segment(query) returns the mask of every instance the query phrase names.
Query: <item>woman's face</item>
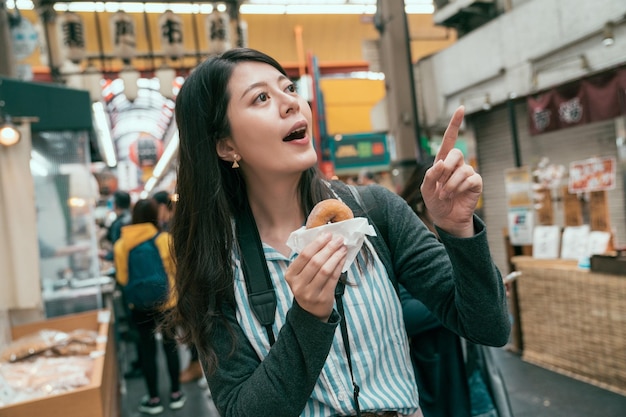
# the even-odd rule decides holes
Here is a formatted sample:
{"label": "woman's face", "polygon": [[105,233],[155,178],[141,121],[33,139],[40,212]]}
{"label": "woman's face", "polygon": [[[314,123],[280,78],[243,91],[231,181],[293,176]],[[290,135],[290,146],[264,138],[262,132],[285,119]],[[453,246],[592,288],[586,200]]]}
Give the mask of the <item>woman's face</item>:
{"label": "woman's face", "polygon": [[230,97],[227,113],[231,134],[221,146],[220,157],[230,161],[235,153],[241,158],[239,163],[244,172],[259,175],[276,173],[281,174],[300,173],[316,164],[317,156],[313,146],[311,109],[305,99],[298,95],[292,82],[271,65],[255,62],[242,62],[235,67],[228,85]]}

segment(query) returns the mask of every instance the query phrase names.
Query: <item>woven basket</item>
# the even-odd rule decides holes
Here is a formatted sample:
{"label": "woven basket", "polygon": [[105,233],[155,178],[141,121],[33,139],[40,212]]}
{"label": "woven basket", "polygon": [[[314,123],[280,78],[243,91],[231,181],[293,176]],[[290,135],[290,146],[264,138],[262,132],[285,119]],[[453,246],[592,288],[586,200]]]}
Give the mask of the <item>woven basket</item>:
{"label": "woven basket", "polygon": [[523,359],[534,364],[556,371],[626,396],[626,277],[594,273],[577,269],[576,262],[557,260],[538,260],[526,257],[513,258],[516,269],[522,272],[522,276],[518,279],[517,286],[523,342]]}

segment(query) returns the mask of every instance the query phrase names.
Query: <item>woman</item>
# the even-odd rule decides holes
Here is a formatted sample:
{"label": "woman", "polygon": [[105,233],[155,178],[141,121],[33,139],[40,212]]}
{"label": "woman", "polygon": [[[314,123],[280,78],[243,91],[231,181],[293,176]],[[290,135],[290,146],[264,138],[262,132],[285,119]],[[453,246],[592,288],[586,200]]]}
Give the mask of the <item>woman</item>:
{"label": "woman", "polygon": [[[386,412],[386,416],[420,416],[417,389],[410,360],[400,304],[391,279],[368,241],[347,271],[343,321],[335,307],[335,291],[347,253],[342,237],[322,234],[299,253],[293,253],[285,243],[292,232],[300,228],[316,202],[337,196],[330,185],[320,177],[313,143],[311,110],[279,64],[269,56],[251,49],[234,49],[201,63],[185,82],[176,100],[176,116],[180,137],[177,189],[179,197],[172,230],[177,269],[176,287],[179,298],[171,326],[180,326],[184,342],[196,345],[217,408],[223,417],[268,416],[352,416]],[[390,232],[396,280],[426,303],[442,322],[469,338],[493,345],[505,345],[510,330],[501,278],[489,255],[483,223],[472,215],[482,189],[482,180],[463,160],[461,153],[452,149],[463,115],[462,108],[455,113],[437,164],[430,170],[423,188],[425,199],[445,239],[440,244],[400,197],[379,186],[376,193],[392,219]],[[252,314],[242,271],[242,259],[234,236],[241,224],[234,220],[249,207],[259,234],[278,304],[273,329],[275,344]],[[348,360],[340,327],[342,321],[347,324],[352,360]]]}
{"label": "woman", "polygon": [[[170,253],[170,235],[166,232],[160,232],[158,218],[158,203],[153,199],[144,199],[137,202],[133,208],[131,224],[121,228],[121,238],[114,244],[114,259],[116,270],[116,279],[123,288],[126,299],[130,302],[131,319],[137,328],[138,338],[137,344],[142,371],[148,392],[147,396],[142,399],[139,410],[147,414],[160,414],[164,409],[159,395],[157,365],[157,348],[155,334],[166,310],[172,308],[176,301],[172,291],[168,292],[168,287],[173,289],[174,265]],[[169,408],[176,409],[183,407],[186,398],[179,385],[180,363],[176,341],[169,332],[162,332],[163,349],[165,354],[170,382]],[[165,289],[162,298],[166,298],[165,303],[157,302],[149,306],[140,305],[138,301],[150,291],[145,287],[139,287],[138,280],[152,274],[163,274]],[[150,257],[151,249],[158,252],[155,259]],[[133,294],[132,291],[141,291],[142,294]],[[136,251],[142,250],[141,255]]]}

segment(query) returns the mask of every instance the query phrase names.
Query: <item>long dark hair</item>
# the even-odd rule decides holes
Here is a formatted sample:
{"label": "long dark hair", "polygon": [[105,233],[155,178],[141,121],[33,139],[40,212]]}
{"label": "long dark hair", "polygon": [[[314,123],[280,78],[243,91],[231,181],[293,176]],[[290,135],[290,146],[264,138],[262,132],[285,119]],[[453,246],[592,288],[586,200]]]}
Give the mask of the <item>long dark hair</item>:
{"label": "long dark hair", "polygon": [[[245,48],[231,49],[221,55],[209,58],[195,68],[185,81],[176,99],[175,115],[180,139],[178,158],[177,192],[179,197],[172,224],[173,254],[176,264],[176,287],[179,301],[169,318],[168,328],[178,328],[181,342],[195,345],[204,362],[205,372],[210,373],[217,367],[217,360],[210,335],[218,322],[230,328],[223,315],[223,307],[235,304],[233,267],[231,257],[235,243],[231,219],[247,204],[246,187],[243,176],[227,162],[220,159],[215,146],[231,133],[226,111],[229,101],[228,84],[235,66],[243,62],[258,62],[270,65],[286,76],[285,71],[277,61],[262,52]],[[330,196],[316,166],[302,173],[299,185],[299,197],[306,216],[315,203]]]}

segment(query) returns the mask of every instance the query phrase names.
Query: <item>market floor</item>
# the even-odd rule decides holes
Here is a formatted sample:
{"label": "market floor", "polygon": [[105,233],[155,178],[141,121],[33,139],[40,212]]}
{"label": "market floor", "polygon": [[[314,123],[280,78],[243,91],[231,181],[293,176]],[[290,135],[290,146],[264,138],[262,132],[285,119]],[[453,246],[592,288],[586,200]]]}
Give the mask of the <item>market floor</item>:
{"label": "market floor", "polygon": [[522,360],[519,355],[500,349],[495,349],[497,359],[506,382],[511,404],[515,417],[626,417],[626,397],[598,387],[531,364]]}
{"label": "market floor", "polygon": [[[164,412],[158,415],[164,417],[220,417],[210,397],[210,392],[202,381],[197,381],[181,384],[181,388],[187,396],[186,404],[179,410],[170,410],[167,403],[169,396],[169,379],[167,375],[166,363],[160,342],[158,346],[159,356],[158,361],[159,387],[163,401]],[[141,413],[138,408],[142,398],[147,392],[143,377],[136,378],[126,378],[121,381],[121,410],[120,417],[145,417],[149,415]],[[124,374],[134,357],[127,343],[122,342],[119,349],[120,375]],[[185,368],[189,361],[189,352],[185,347],[179,348],[181,360],[181,369]]]}
{"label": "market floor", "polygon": [[[515,417],[622,417],[626,415],[626,397],[525,362],[518,355],[502,349],[494,349],[495,356],[505,377],[511,403]],[[187,396],[187,402],[181,410],[172,411],[165,404],[165,411],[159,416],[168,417],[219,417],[208,390],[196,381],[184,384],[182,388]],[[146,392],[143,378],[133,378],[122,381],[121,417],[146,417],[136,409],[142,397]],[[160,385],[163,399],[168,397],[168,385],[164,357],[160,351],[159,367]],[[125,357],[129,359],[123,342],[120,348],[120,363],[123,369],[127,367]],[[186,367],[189,359],[187,350],[183,348],[181,352],[181,368]]]}

